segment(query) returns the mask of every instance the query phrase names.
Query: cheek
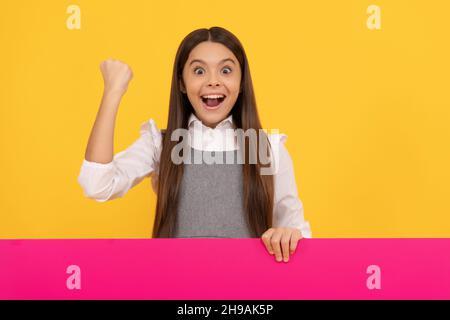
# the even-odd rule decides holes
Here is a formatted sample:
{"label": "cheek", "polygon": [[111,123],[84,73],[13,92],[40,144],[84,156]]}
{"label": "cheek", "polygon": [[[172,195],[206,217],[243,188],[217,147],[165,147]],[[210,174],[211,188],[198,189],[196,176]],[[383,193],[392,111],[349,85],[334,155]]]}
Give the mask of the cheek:
{"label": "cheek", "polygon": [[226,85],[228,89],[233,95],[237,95],[239,94],[240,84],[239,80],[231,80],[226,82]]}
{"label": "cheek", "polygon": [[195,93],[193,92],[198,91],[202,84],[201,83],[200,79],[193,77],[188,75],[184,77],[184,81],[186,88],[187,91],[190,92]]}
{"label": "cheek", "polygon": [[194,92],[190,94],[188,94],[188,98],[190,102],[193,107],[197,107],[201,106],[201,100],[198,95],[198,94]]}

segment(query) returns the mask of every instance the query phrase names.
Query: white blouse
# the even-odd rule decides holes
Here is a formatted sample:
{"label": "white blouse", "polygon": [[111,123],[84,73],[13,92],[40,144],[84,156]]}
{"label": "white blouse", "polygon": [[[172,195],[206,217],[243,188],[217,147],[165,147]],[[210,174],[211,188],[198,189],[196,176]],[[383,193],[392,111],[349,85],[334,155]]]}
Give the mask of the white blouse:
{"label": "white blouse", "polygon": [[[77,181],[82,187],[85,196],[99,202],[103,202],[124,196],[129,190],[147,177],[151,178],[152,186],[155,193],[157,189],[158,172],[162,143],[162,136],[153,119],[149,119],[140,125],[140,137],[124,150],[115,154],[112,161],[106,164],[94,162],[83,159],[80,172]],[[274,175],[274,200],[273,227],[285,227],[298,228],[301,232],[303,237],[308,238],[312,237],[310,225],[304,218],[303,204],[298,196],[292,160],[284,143],[288,137],[284,134],[268,134],[269,140],[273,146],[278,146],[278,153],[274,160],[278,161]],[[207,127],[192,113],[188,122],[190,143],[193,148],[206,151],[225,151],[239,149],[236,138],[226,133],[225,129],[236,128],[231,114],[214,128]]]}

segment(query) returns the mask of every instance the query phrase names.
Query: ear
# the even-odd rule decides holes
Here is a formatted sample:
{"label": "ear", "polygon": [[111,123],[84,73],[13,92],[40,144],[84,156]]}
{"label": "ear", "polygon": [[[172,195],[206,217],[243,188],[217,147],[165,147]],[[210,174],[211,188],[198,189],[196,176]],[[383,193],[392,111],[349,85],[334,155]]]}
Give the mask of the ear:
{"label": "ear", "polygon": [[179,83],[181,92],[186,93],[186,91],[182,80],[180,78],[180,82]]}

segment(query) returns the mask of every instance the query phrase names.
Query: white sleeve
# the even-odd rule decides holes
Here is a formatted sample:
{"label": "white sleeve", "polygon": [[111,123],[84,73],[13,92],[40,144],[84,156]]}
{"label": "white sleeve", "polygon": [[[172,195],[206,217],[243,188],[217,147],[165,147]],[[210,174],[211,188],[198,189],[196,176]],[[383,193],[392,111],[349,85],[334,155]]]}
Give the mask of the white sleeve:
{"label": "white sleeve", "polygon": [[274,187],[275,191],[274,200],[273,227],[285,227],[298,228],[304,238],[311,238],[312,236],[311,230],[309,222],[305,221],[304,216],[303,204],[298,195],[294,172],[293,163],[285,144],[287,137],[285,134],[278,134],[271,137],[271,141],[277,141],[274,147],[278,147],[278,154],[275,160],[280,164],[274,176]]}
{"label": "white sleeve", "polygon": [[112,161],[106,164],[94,162],[83,159],[80,172],[77,181],[82,187],[85,196],[93,199],[99,202],[103,202],[124,196],[129,190],[140,182],[146,177],[149,177],[158,167],[161,148],[161,134],[152,118],[141,124],[140,131],[140,137],[133,142],[129,147],[122,151],[115,154]]}

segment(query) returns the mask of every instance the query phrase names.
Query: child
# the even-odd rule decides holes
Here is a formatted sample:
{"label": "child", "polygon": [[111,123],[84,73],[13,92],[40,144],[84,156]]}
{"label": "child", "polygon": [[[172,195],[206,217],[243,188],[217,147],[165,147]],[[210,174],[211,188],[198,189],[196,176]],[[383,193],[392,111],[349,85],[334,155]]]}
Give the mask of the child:
{"label": "child", "polygon": [[[292,161],[284,144],[287,135],[275,133],[265,137],[258,115],[250,72],[246,54],[239,40],[227,30],[219,27],[194,30],[183,39],[176,53],[172,79],[167,128],[163,131],[158,129],[152,118],[141,125],[139,138],[125,150],[113,155],[113,143],[114,125],[119,104],[133,75],[130,67],[121,61],[109,59],[100,64],[104,80],[104,95],[89,140],[78,181],[83,188],[85,196],[102,202],[124,196],[128,190],[147,177],[151,177],[153,189],[157,195],[157,201],[153,237],[220,237],[237,238],[260,237],[270,254],[275,254],[277,261],[287,261],[302,237],[311,238],[310,224],[304,220],[302,201],[298,198]],[[189,134],[187,142],[189,149],[186,155],[215,156],[235,156],[250,149],[225,131],[241,129],[245,132],[253,130],[279,148],[274,150],[279,156],[273,159],[278,169],[275,174],[267,175],[260,174],[263,165],[259,161],[250,163],[246,157],[244,163],[187,163],[175,163],[173,151],[179,141],[173,138],[175,131],[180,129],[186,130]]]}

